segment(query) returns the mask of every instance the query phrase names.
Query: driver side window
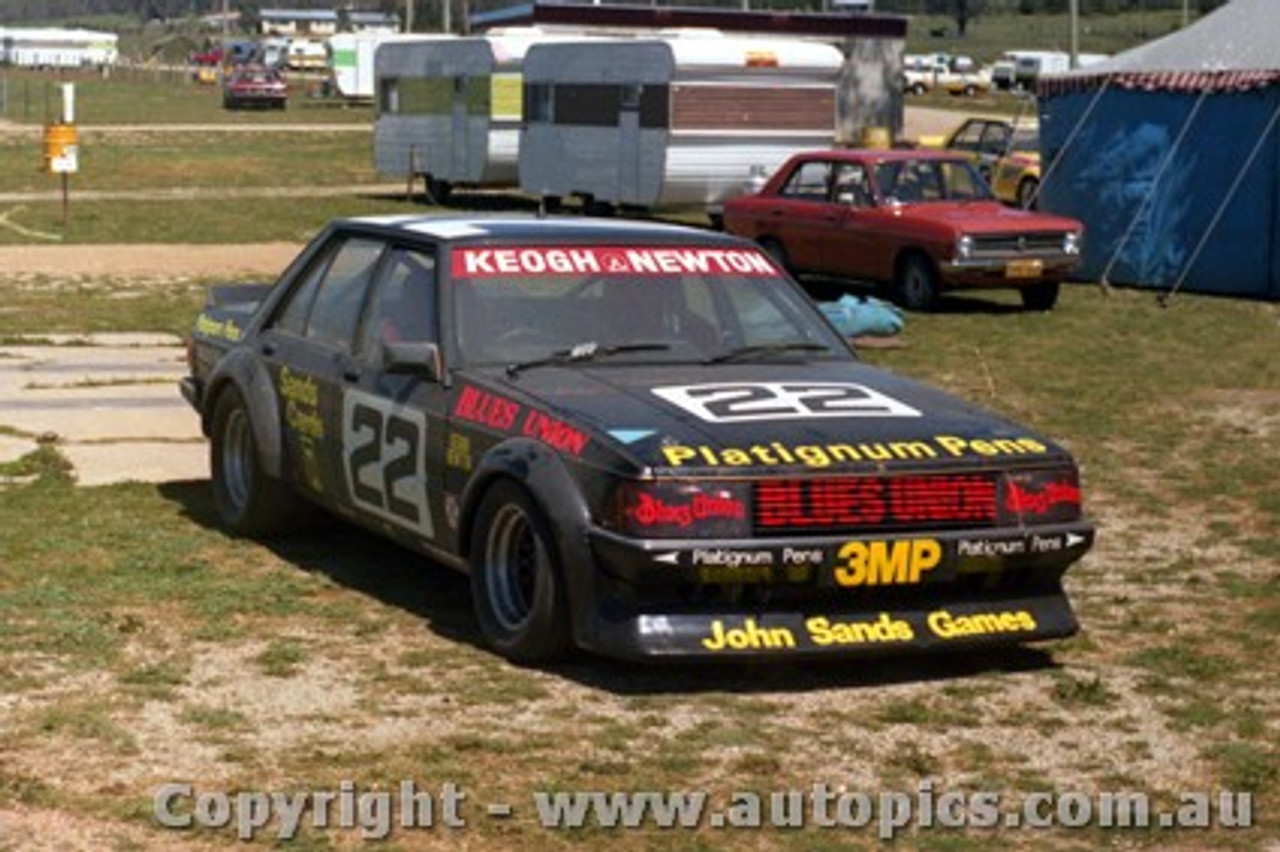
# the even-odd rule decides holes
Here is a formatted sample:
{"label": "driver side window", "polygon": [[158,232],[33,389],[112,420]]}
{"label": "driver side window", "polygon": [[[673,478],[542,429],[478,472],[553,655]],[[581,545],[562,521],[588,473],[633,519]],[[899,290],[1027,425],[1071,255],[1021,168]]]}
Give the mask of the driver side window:
{"label": "driver side window", "polygon": [[436,342],[438,338],[437,302],[435,284],[435,257],[418,251],[397,248],[392,250],[377,279],[366,316],[361,327],[359,350],[366,355],[376,353],[380,344],[391,342]]}
{"label": "driver side window", "polygon": [[827,202],[830,183],[831,166],[828,162],[810,161],[801,164],[793,173],[781,190],[781,195],[795,200],[819,202]]}
{"label": "driver side window", "polygon": [[294,290],[273,325],[276,330],[347,350],[352,346],[365,295],[375,267],[384,247],[380,241],[358,238],[337,241],[307,272],[305,278]]}

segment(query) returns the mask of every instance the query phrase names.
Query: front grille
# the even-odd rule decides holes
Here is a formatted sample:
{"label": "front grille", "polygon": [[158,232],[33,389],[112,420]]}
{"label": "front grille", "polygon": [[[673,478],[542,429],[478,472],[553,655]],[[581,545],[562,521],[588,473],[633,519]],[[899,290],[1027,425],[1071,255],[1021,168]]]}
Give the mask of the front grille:
{"label": "front grille", "polygon": [[1064,234],[1060,232],[1051,233],[979,235],[973,237],[973,245],[972,256],[976,258],[994,257],[1041,256],[1047,254],[1061,254],[1063,250]]}
{"label": "front grille", "polygon": [[993,527],[997,524],[998,473],[923,475],[884,477],[843,477],[765,480],[754,483],[754,534],[764,537],[791,534],[858,533]]}

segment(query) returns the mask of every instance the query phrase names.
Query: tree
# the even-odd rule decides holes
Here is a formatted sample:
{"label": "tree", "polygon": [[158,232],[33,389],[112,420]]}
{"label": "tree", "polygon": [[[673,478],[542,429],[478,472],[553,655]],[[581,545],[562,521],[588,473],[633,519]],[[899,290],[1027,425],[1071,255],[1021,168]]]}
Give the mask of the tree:
{"label": "tree", "polygon": [[970,21],[978,16],[985,10],[986,0],[926,0],[926,9],[932,14],[942,14],[951,16],[956,24],[958,38],[963,38],[965,34]]}

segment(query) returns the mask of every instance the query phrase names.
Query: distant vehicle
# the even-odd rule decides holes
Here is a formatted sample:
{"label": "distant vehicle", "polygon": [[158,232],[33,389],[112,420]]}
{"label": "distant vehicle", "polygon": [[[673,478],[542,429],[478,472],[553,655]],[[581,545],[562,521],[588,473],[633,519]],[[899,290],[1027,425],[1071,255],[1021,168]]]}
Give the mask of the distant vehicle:
{"label": "distant vehicle", "polygon": [[223,92],[223,104],[225,109],[268,108],[283,110],[287,108],[288,92],[287,84],[277,70],[263,66],[243,66],[229,73],[224,83]]}
{"label": "distant vehicle", "polygon": [[349,100],[372,100],[376,93],[376,54],[382,45],[393,42],[416,42],[451,38],[451,36],[438,34],[402,34],[377,31],[373,32],[344,33],[336,34],[328,39],[329,65],[334,91],[339,97]]}
{"label": "distant vehicle", "polygon": [[951,134],[945,137],[927,137],[920,140],[921,148],[942,148],[967,154],[990,184],[995,195],[1002,201],[1027,209],[1034,209],[1039,189],[1041,171],[1038,122],[1015,119],[974,117],[966,120]]}
{"label": "distant vehicle", "polygon": [[199,67],[218,67],[228,65],[238,65],[252,62],[259,54],[259,45],[253,41],[235,40],[212,46],[205,50],[192,54],[189,58],[190,63]]}
{"label": "distant vehicle", "polygon": [[826,274],[889,285],[898,301],[913,311],[932,309],[944,291],[965,288],[1017,287],[1027,310],[1050,310],[1057,301],[1060,285],[1079,261],[1084,226],[1076,220],[1008,207],[996,200],[974,164],[962,153],[895,149],[814,151],[795,156],[756,194],[732,199],[724,205],[724,226],[729,232],[755,240],[782,265],[794,271]]}
{"label": "distant vehicle", "polygon": [[1079,471],[1066,449],[1010,420],[861,361],[805,294],[752,243],[707,230],[618,220],[505,217],[446,218],[397,215],[337,221],[319,234],[273,286],[216,288],[194,327],[182,390],[210,439],[211,500],[223,526],[239,535],[269,535],[298,527],[309,501],[469,576],[476,624],[493,650],[521,663],[554,660],[577,647],[622,659],[854,657],[1004,647],[1071,635],[1077,628],[1062,576],[1093,544],[1094,527],[1083,514]]}
{"label": "distant vehicle", "polygon": [[936,88],[944,90],[954,95],[972,96],[988,91],[992,85],[989,70],[978,65],[971,57],[950,55],[945,53],[904,56],[904,92],[919,95]]}
{"label": "distant vehicle", "polygon": [[288,69],[296,71],[324,71],[329,66],[329,53],[324,43],[305,39],[291,39],[284,54],[284,64]]}

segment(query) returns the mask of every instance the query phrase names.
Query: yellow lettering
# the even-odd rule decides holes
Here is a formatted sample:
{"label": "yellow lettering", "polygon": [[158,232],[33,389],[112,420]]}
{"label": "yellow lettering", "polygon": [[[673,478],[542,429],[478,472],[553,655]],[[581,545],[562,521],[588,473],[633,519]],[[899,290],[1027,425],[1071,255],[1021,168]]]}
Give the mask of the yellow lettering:
{"label": "yellow lettering", "polygon": [[669,466],[676,467],[682,466],[688,460],[694,458],[696,454],[695,450],[689,447],[679,446],[664,446],[662,449],[663,454]]}
{"label": "yellow lettering", "polygon": [[882,613],[873,621],[833,621],[825,617],[815,617],[805,620],[805,626],[813,643],[819,646],[898,642],[909,642],[915,638],[913,629],[907,621],[893,618],[887,613]]}
{"label": "yellow lettering", "polygon": [[741,627],[727,627],[721,619],[713,620],[711,624],[711,635],[702,640],[702,645],[710,651],[733,650],[795,648],[796,639],[789,629],[784,627],[766,628],[759,626],[754,618],[746,618]]}
{"label": "yellow lettering", "polygon": [[926,620],[931,631],[940,638],[949,639],[972,636],[1027,632],[1033,632],[1037,627],[1037,623],[1030,612],[1023,610],[988,613],[980,613],[966,616],[954,616],[946,610],[938,610],[929,614]]}
{"label": "yellow lettering", "polygon": [[848,542],[836,553],[841,562],[834,570],[834,577],[838,585],[849,587],[864,586],[919,584],[923,573],[932,570],[942,561],[942,547],[938,541],[930,539],[896,541]]}

